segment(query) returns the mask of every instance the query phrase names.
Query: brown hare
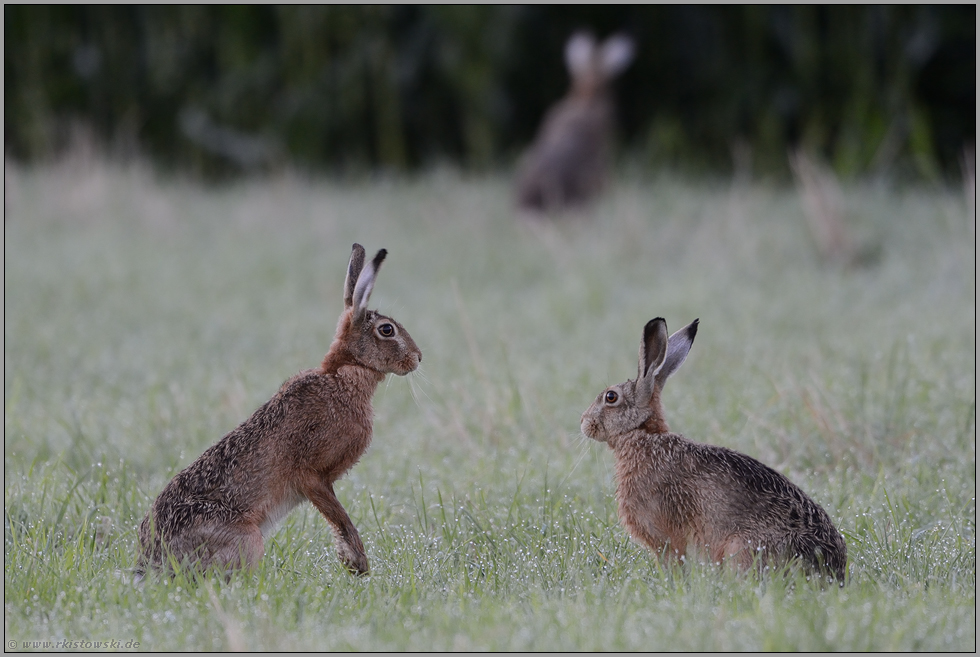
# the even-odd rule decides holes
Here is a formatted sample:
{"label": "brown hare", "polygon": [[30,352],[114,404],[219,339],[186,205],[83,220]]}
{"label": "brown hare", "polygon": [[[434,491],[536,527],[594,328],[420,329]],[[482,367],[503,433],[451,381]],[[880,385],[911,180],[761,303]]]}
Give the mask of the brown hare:
{"label": "brown hare", "polygon": [[787,478],[753,458],[723,447],[696,443],[669,431],[661,403],[661,393],[666,380],[685,361],[697,332],[698,319],[669,337],[665,320],[657,317],[646,324],[641,342],[637,378],[604,390],[582,416],[581,429],[588,438],[607,443],[615,454],[618,514],[629,534],[655,552],[682,559],[709,559],[714,563],[730,561],[745,571],[754,565],[776,567],[797,559],[808,571],[831,576],[844,585],[847,546],[826,512]]}
{"label": "brown hare", "polygon": [[355,464],[369,446],[372,436],[372,395],[387,373],[405,375],[417,369],[422,354],[407,331],[396,321],[366,307],[386,251],[382,249],[366,267],[364,247],[354,243],[344,288],[344,306],[333,341],[320,367],[301,372],[285,382],[274,397],[172,479],[155,500],[138,530],[141,551],[136,575],[139,579],[148,567],[163,568],[172,560],[204,569],[212,565],[225,569],[256,565],[264,553],[264,541],[287,514],[304,499],[310,500],[333,528],[339,558],[354,574],[368,573],[368,561],[359,534],[333,490],[333,484]]}
{"label": "brown hare", "polygon": [[523,163],[517,180],[516,199],[519,209],[531,212],[554,212],[584,204],[598,193],[604,184],[609,156],[614,109],[608,83],[628,66],[633,56],[633,42],[625,35],[613,35],[598,48],[591,34],[580,32],[573,35],[566,44],[565,55],[566,65],[572,80],[571,89],[566,97],[549,110]]}

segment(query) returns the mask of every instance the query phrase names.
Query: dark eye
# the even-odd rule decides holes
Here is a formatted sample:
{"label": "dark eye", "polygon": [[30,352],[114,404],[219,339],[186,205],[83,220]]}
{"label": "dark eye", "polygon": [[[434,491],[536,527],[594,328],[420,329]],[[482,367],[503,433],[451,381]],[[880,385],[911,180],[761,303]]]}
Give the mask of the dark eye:
{"label": "dark eye", "polygon": [[390,323],[386,323],[379,326],[378,329],[379,334],[383,337],[391,337],[394,335],[395,331],[394,327]]}
{"label": "dark eye", "polygon": [[605,393],[604,399],[607,404],[614,404],[618,401],[619,397],[618,393],[612,390],[610,390]]}

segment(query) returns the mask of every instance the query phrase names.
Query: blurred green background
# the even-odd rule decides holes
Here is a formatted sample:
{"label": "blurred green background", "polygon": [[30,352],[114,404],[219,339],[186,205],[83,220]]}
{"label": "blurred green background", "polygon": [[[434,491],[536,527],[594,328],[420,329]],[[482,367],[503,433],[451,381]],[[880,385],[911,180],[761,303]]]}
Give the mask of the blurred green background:
{"label": "blurred green background", "polygon": [[567,89],[562,46],[574,29],[589,27],[602,37],[621,29],[638,43],[637,59],[617,83],[621,153],[633,166],[652,170],[668,168],[700,174],[728,174],[740,156],[757,175],[788,177],[787,149],[801,147],[829,162],[840,176],[884,175],[932,180],[959,174],[959,160],[976,139],[976,5],[940,6],[192,6],[5,6],[5,157],[27,162],[49,160],[82,138],[114,157],[148,157],[161,169],[185,171],[208,178],[285,167],[343,175],[414,170],[448,164],[472,171],[508,169],[531,140],[543,114]]}

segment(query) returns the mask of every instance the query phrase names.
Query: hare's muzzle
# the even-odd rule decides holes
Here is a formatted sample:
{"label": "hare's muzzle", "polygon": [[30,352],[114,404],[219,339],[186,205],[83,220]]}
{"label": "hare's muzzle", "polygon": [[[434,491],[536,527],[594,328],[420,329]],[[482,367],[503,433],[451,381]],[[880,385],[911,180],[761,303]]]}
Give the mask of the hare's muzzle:
{"label": "hare's muzzle", "polygon": [[602,440],[599,436],[599,425],[596,411],[594,405],[582,414],[580,427],[583,434],[587,437],[594,440],[600,441]]}
{"label": "hare's muzzle", "polygon": [[403,360],[399,363],[400,367],[395,373],[402,376],[409,374],[417,369],[421,361],[422,355],[420,351],[416,350],[407,354]]}

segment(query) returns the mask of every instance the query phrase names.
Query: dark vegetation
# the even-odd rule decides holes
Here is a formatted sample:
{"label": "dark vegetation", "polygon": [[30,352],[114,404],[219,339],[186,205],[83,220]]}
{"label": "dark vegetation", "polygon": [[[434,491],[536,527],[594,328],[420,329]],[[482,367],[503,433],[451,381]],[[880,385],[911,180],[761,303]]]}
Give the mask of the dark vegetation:
{"label": "dark vegetation", "polygon": [[561,48],[573,30],[588,26],[602,38],[617,30],[627,31],[638,44],[636,61],[617,83],[621,147],[631,161],[644,168],[671,167],[696,173],[726,173],[742,165],[765,175],[790,176],[786,152],[800,147],[829,162],[842,177],[883,174],[933,179],[958,174],[961,155],[974,144],[976,103],[975,5],[939,6],[317,6],[5,6],[5,156],[34,162],[55,156],[81,137],[116,156],[146,155],[164,169],[186,169],[208,177],[289,165],[333,173],[411,170],[447,162],[475,171],[511,166],[531,140],[545,110],[567,87]]}

